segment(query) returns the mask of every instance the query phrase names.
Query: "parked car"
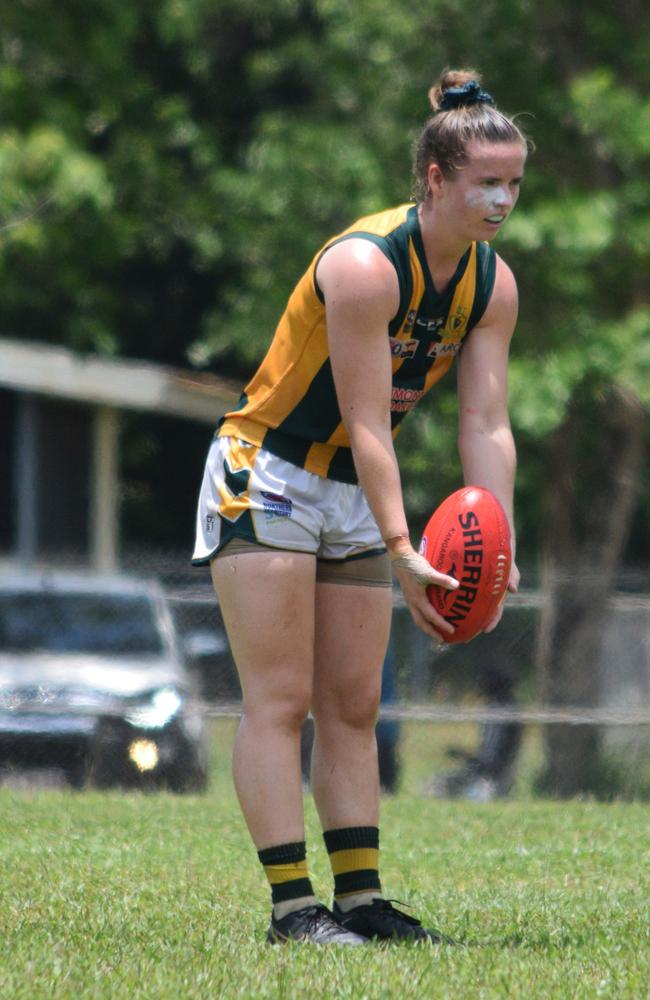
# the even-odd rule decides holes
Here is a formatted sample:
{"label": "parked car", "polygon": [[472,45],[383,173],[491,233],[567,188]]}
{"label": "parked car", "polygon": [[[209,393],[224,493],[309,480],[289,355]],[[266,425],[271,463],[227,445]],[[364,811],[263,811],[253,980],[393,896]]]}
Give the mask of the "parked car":
{"label": "parked car", "polygon": [[241,701],[241,688],[218,602],[211,584],[206,585],[204,580],[190,582],[189,586],[179,587],[175,580],[167,590],[167,598],[176,632],[182,645],[186,663],[197,683],[202,698],[205,702],[234,705]]}
{"label": "parked car", "polygon": [[196,705],[193,677],[185,667],[162,588],[153,582],[119,576],[105,577],[58,572],[0,573],[0,771],[18,768],[61,769],[71,786],[122,786],[146,789],[162,787],[177,792],[204,790],[207,774],[204,721]]}

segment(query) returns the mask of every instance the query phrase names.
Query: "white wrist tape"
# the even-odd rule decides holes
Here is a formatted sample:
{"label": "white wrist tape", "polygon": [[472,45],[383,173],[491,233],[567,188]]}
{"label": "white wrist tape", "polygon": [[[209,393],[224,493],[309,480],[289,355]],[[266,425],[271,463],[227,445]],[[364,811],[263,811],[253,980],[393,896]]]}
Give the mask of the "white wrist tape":
{"label": "white wrist tape", "polygon": [[397,569],[403,570],[414,576],[418,583],[425,585],[439,583],[439,576],[426,559],[414,551],[399,554],[391,558],[392,565]]}

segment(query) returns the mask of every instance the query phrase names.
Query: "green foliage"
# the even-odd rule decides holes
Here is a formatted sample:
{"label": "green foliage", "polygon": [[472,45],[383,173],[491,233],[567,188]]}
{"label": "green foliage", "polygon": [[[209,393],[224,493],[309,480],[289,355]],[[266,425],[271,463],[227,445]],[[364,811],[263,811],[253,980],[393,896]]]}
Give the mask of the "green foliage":
{"label": "green foliage", "polygon": [[584,135],[594,138],[599,144],[600,156],[616,163],[621,171],[634,175],[637,171],[639,158],[650,156],[650,99],[642,96],[617,78],[611,67],[603,67],[577,76],[572,82],[569,91],[579,126]]}
{"label": "green foliage", "polygon": [[[516,273],[521,291],[521,318],[513,349],[512,408],[515,427],[526,450],[520,452],[520,489],[531,496],[538,442],[560,421],[575,385],[592,372],[608,372],[647,401],[650,234],[646,179],[650,162],[650,14],[641,4],[498,0],[476,7],[453,0],[361,0],[353,6],[343,0],[167,0],[68,2],[20,0],[6,6],[0,26],[0,302],[5,333],[76,347],[248,374],[263,353],[292,285],[324,240],[363,213],[409,198],[411,145],[428,113],[426,90],[445,65],[475,65],[504,110],[516,114],[535,140],[519,207],[497,245]],[[442,441],[447,447],[452,407],[443,400],[406,439],[411,511],[420,518],[431,489],[431,466],[441,469]],[[442,471],[444,482],[459,475],[457,465]],[[436,461],[427,460],[422,449],[434,444]]]}

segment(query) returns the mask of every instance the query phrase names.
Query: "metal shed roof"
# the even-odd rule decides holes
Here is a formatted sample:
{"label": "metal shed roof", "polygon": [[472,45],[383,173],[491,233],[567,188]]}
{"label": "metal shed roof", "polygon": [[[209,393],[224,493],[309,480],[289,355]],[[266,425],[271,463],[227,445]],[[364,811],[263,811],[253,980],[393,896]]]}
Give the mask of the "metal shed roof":
{"label": "metal shed roof", "polygon": [[146,361],[109,358],[96,355],[80,355],[66,348],[40,343],[0,338],[0,386],[18,391],[24,391],[122,409],[146,410],[212,424],[239,399],[239,387],[232,381],[209,374],[171,368]]}

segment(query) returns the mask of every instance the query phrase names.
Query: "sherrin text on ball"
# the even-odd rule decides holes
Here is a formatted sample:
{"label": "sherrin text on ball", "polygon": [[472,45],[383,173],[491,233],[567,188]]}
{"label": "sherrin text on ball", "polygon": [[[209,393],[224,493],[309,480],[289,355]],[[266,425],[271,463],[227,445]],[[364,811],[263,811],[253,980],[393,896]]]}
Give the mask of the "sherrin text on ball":
{"label": "sherrin text on ball", "polygon": [[419,551],[437,571],[452,576],[460,582],[458,588],[452,591],[435,586],[428,587],[427,593],[432,605],[456,629],[453,634],[442,634],[447,643],[467,642],[483,631],[495,615],[507,589],[512,559],[509,525],[503,507],[490,491],[481,487],[469,486],[452,493],[436,510],[425,527]]}

